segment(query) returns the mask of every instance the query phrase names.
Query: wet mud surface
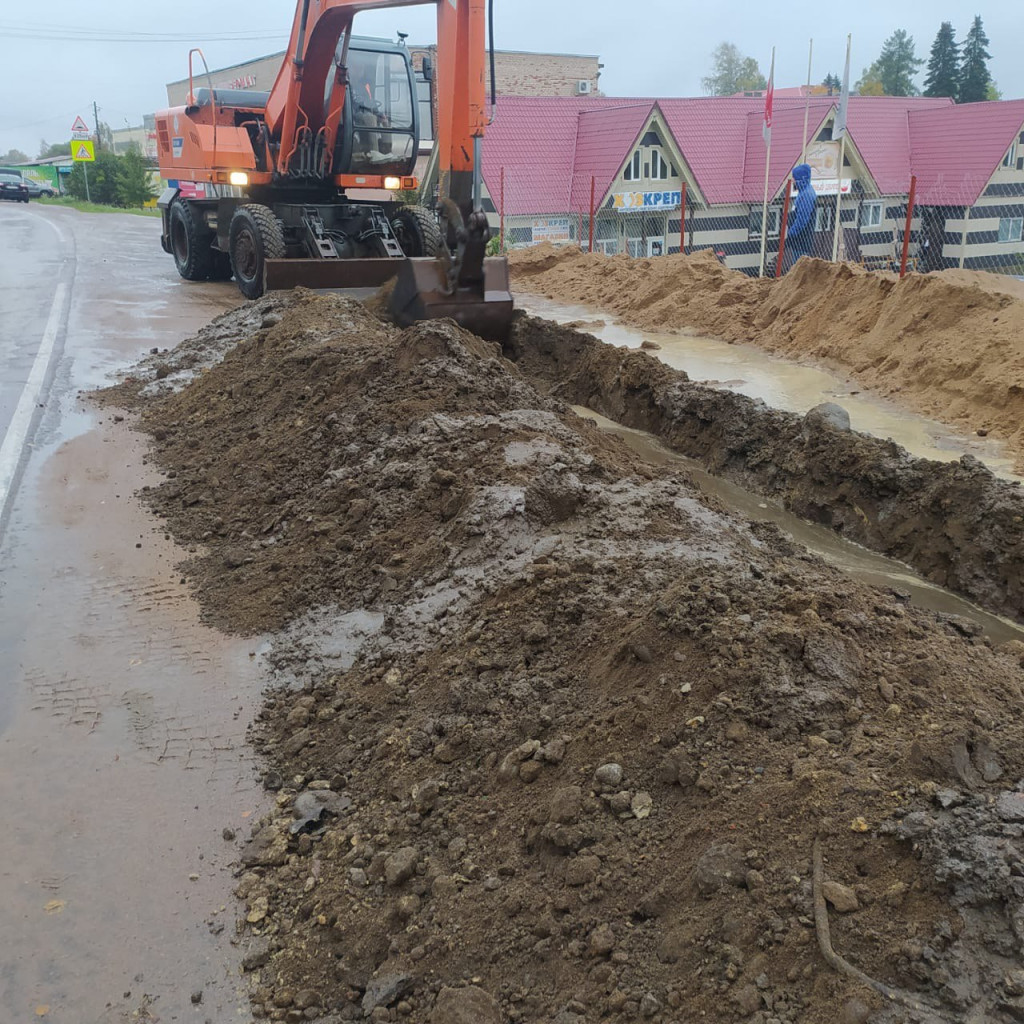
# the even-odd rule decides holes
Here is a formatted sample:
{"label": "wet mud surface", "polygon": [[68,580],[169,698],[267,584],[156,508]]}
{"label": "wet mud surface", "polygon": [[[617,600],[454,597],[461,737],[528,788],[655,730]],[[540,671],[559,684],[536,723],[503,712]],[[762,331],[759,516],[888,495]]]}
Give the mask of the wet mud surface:
{"label": "wet mud surface", "polygon": [[5,686],[14,698],[9,726],[0,737],[0,797],[8,826],[0,834],[0,883],[5,908],[0,918],[0,1018],[14,1022],[42,1019],[69,1024],[186,1019],[195,1012],[191,994],[202,992],[202,1006],[214,1019],[233,1019],[246,1000],[232,967],[233,915],[227,912],[234,850],[220,835],[226,826],[241,827],[264,803],[244,734],[258,689],[252,642],[229,639],[198,624],[196,607],[173,564],[179,556],[132,496],[146,478],[123,462],[131,440],[101,435],[102,427],[60,446],[39,478],[31,532],[23,530],[4,568]]}
{"label": "wet mud surface", "polygon": [[913,458],[892,442],[838,427],[814,412],[801,416],[772,409],[756,400],[690,382],[685,373],[671,369],[646,353],[607,346],[584,332],[521,316],[514,327],[510,353],[523,372],[546,382],[559,397],[588,407],[620,423],[650,432],[684,454],[700,461],[710,472],[780,501],[797,515],[910,565],[934,582],[965,595],[993,611],[1018,619],[1024,618],[1024,494],[1017,483],[1000,480],[971,455],[951,464]]}
{"label": "wet mud surface", "polygon": [[[694,414],[674,371],[553,326],[521,319],[506,353],[442,321],[398,332],[350,300],[299,292],[254,303],[140,367],[104,399],[136,410],[163,479],[143,496],[192,554],[183,568],[208,622],[238,633],[281,630],[267,658],[278,676],[253,735],[276,806],[241,835],[239,889],[250,952],[245,962],[254,1017],[272,1019],[555,1022],[728,1020],[770,1022],[1017,1020],[1024,1011],[1018,874],[1022,867],[1018,781],[1024,777],[1023,644],[993,645],[972,623],[933,615],[831,568],[766,523],[752,523],[699,491],[685,471],[651,463],[571,410],[569,400],[597,409],[663,437],[662,421],[724,453],[722,472],[768,473],[778,454],[779,492],[800,473],[821,478],[821,505],[846,432],[782,417],[769,429],[722,393],[701,396]],[[940,480],[875,440],[855,438],[845,470],[889,498],[908,472],[935,503]],[[822,958],[824,916],[835,953],[899,996],[894,1003]],[[945,481],[956,500],[988,479],[967,462]],[[928,528],[909,496],[885,510],[915,509],[909,534]],[[760,439],[736,449],[743,417]],[[821,885],[813,879],[815,839],[824,852]],[[1006,580],[990,592],[1005,604],[1015,592]]]}

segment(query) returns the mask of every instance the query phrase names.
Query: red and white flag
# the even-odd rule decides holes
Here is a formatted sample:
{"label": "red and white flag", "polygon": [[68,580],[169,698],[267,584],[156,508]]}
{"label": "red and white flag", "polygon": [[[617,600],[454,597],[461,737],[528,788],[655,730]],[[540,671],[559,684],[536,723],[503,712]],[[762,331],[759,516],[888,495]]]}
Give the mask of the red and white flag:
{"label": "red and white flag", "polygon": [[770,72],[764,96],[765,100],[763,118],[762,133],[765,145],[770,149],[773,112],[774,86],[774,70],[775,50],[773,46]]}

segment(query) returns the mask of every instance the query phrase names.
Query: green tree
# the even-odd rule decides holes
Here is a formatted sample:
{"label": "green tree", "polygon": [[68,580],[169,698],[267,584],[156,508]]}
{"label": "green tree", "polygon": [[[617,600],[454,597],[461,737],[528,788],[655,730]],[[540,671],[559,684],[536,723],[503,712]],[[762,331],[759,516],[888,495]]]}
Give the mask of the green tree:
{"label": "green tree", "polygon": [[707,94],[718,96],[732,95],[739,92],[764,90],[767,86],[767,81],[761,73],[756,60],[751,57],[743,57],[735,45],[724,41],[712,53],[712,73],[702,79],[702,87]]}
{"label": "green tree", "polygon": [[992,80],[986,63],[992,58],[986,48],[990,41],[984,31],[981,16],[975,16],[972,26],[962,46],[959,91],[959,102],[966,103],[983,101],[988,98],[988,90]]}
{"label": "green tree", "polygon": [[[119,182],[119,158],[108,150],[97,151],[95,161],[88,165],[88,197],[93,202],[105,205],[118,205],[117,191]],[[84,163],[76,161],[67,182],[67,192],[75,198],[86,199],[87,195]]]}
{"label": "green tree", "polygon": [[916,57],[913,37],[901,29],[895,31],[885,42],[879,57],[873,66],[877,71],[878,79],[885,95],[896,96],[911,96],[919,94],[919,90],[913,81],[913,77],[925,60]]}
{"label": "green tree", "polygon": [[829,96],[838,93],[841,89],[841,81],[837,75],[830,73],[826,75],[826,76],[822,83],[822,84],[828,91]]}
{"label": "green tree", "polygon": [[951,97],[955,100],[959,95],[960,75],[960,60],[959,47],[955,40],[954,30],[950,21],[942,22],[931,49],[925,80],[924,96],[933,97]]}
{"label": "green tree", "polygon": [[48,144],[44,138],[40,142],[39,152],[37,158],[41,160],[62,156],[70,156],[70,142],[62,143]]}
{"label": "green tree", "polygon": [[18,164],[27,163],[30,159],[27,154],[15,148],[12,148],[4,154],[0,154],[0,163],[7,164]]}
{"label": "green tree", "polygon": [[862,74],[855,87],[859,95],[866,96],[878,96],[885,95],[885,91],[877,61],[863,70]]}
{"label": "green tree", "polygon": [[148,165],[137,146],[132,146],[123,156],[119,157],[118,180],[116,191],[117,205],[128,207],[142,207],[147,200],[152,198],[154,193],[150,180]]}
{"label": "green tree", "polygon": [[1001,91],[998,87],[996,82],[992,81],[989,85],[987,90],[986,99],[990,101],[997,101],[1002,100],[1003,96]]}

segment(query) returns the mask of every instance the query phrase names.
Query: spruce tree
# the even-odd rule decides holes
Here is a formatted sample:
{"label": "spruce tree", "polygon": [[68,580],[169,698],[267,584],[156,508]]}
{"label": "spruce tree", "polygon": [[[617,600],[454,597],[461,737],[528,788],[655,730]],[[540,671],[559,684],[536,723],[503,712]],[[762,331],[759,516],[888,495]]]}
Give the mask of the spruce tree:
{"label": "spruce tree", "polygon": [[949,22],[943,22],[932,45],[925,81],[924,95],[931,97],[950,97],[956,100],[959,94],[960,62],[958,45],[955,40],[953,25]]}
{"label": "spruce tree", "polygon": [[984,31],[981,16],[975,16],[972,26],[968,33],[962,48],[959,89],[959,102],[967,103],[984,101],[988,98],[991,79],[987,64],[991,56],[986,50],[989,40]]}
{"label": "spruce tree", "polygon": [[895,31],[885,42],[879,57],[873,66],[876,70],[885,95],[894,96],[909,96],[918,95],[919,91],[912,79],[925,60],[916,57],[913,37],[901,29]]}

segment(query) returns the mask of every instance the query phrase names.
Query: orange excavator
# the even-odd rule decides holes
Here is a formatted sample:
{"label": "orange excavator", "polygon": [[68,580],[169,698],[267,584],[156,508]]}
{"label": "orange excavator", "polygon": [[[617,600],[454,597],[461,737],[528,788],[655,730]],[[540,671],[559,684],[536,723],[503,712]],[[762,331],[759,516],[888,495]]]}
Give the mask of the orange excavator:
{"label": "orange excavator", "polygon": [[[374,287],[398,276],[391,298],[391,311],[401,325],[432,317],[451,317],[472,332],[496,339],[506,336],[513,315],[506,259],[485,256],[490,230],[482,205],[481,149],[487,123],[485,77],[485,0],[298,0],[287,52],[271,92],[215,88],[207,68],[207,87],[193,89],[193,51],[189,53],[190,85],[186,105],[156,114],[159,167],[168,184],[158,203],[162,213],[162,245],[185,280],[234,280],[247,298],[298,285],[319,288]],[[406,46],[353,36],[353,21],[358,12],[429,3],[437,7],[437,68],[426,61],[425,78],[436,78],[438,194],[436,214],[421,206],[359,195],[369,189],[384,194],[417,189],[413,173],[419,142],[419,107],[411,59]]]}

